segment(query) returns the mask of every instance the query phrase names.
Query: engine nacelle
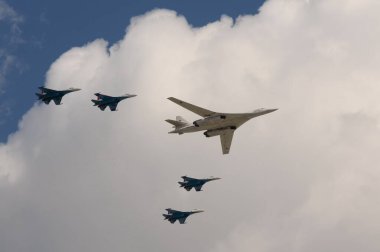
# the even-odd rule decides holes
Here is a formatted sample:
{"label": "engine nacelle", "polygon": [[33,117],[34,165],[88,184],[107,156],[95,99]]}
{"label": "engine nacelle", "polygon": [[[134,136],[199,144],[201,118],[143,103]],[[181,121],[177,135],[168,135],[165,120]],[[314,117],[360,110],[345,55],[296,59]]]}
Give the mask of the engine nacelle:
{"label": "engine nacelle", "polygon": [[213,125],[226,119],[226,116],[224,115],[216,115],[218,116],[213,116],[202,119],[197,120],[193,122],[193,125],[197,127]]}
{"label": "engine nacelle", "polygon": [[237,128],[235,127],[230,127],[221,129],[213,130],[209,130],[203,133],[207,137],[212,137],[220,135],[229,130],[233,130]]}

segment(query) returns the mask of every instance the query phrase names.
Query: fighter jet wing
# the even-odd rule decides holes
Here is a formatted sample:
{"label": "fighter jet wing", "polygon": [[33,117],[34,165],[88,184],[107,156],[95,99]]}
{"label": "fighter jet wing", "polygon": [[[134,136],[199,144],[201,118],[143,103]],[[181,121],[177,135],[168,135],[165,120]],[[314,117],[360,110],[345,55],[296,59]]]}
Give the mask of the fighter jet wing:
{"label": "fighter jet wing", "polygon": [[62,104],[61,103],[62,97],[58,97],[53,99],[55,104],[58,105]]}
{"label": "fighter jet wing", "polygon": [[49,104],[51,100],[52,99],[43,99],[43,101],[45,104]]}
{"label": "fighter jet wing", "polygon": [[104,111],[107,106],[105,105],[99,105],[98,107],[103,111]]}
{"label": "fighter jet wing", "polygon": [[192,181],[196,179],[190,177],[184,176],[182,176],[182,179],[185,181]]}
{"label": "fighter jet wing", "polygon": [[168,99],[173,102],[197,114],[203,117],[207,117],[212,115],[215,114],[216,114],[216,112],[205,109],[194,105],[183,101],[173,97],[169,97]]}
{"label": "fighter jet wing", "polygon": [[201,191],[202,187],[202,185],[200,186],[196,186],[195,189],[197,191]]}
{"label": "fighter jet wing", "polygon": [[165,210],[170,214],[178,213],[179,211],[168,208],[168,209]]}
{"label": "fighter jet wing", "polygon": [[220,137],[222,148],[223,154],[228,154],[229,152],[233,137],[234,131],[235,130],[229,129],[231,130],[226,130],[222,135],[221,133]]}
{"label": "fighter jet wing", "polygon": [[116,111],[117,107],[118,104],[116,103],[112,103],[114,104],[110,104],[109,107],[111,111]]}
{"label": "fighter jet wing", "polygon": [[180,223],[180,224],[184,224],[186,220],[186,218],[181,218],[179,219],[178,219]]}
{"label": "fighter jet wing", "polygon": [[175,223],[176,219],[169,219],[169,220],[173,225]]}
{"label": "fighter jet wing", "polygon": [[113,98],[110,96],[104,95],[100,93],[96,93],[93,95],[97,96],[98,99],[102,99]]}
{"label": "fighter jet wing", "polygon": [[51,92],[56,90],[49,89],[41,86],[42,87],[39,87],[37,88],[44,92]]}

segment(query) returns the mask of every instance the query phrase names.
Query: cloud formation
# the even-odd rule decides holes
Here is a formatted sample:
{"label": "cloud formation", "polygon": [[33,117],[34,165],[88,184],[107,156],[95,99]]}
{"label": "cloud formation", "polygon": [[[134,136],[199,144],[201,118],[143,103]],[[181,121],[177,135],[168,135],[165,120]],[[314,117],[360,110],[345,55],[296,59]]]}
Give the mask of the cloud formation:
{"label": "cloud formation", "polygon": [[[378,100],[380,89],[378,85],[380,60],[378,1],[334,0],[305,1],[297,0],[268,0],[257,15],[239,17],[236,21],[224,15],[220,20],[198,28],[191,27],[182,16],[167,10],[155,10],[132,20],[123,39],[111,46],[101,39],[70,50],[55,61],[46,75],[46,86],[60,90],[71,86],[80,87],[82,91],[65,96],[61,107],[36,104],[21,120],[19,128],[0,149],[0,199],[0,243],[3,251],[178,251],[334,251],[378,251],[380,228],[378,196],[380,192],[378,163],[380,106]],[[171,127],[163,121],[180,113],[190,120],[198,118],[167,100],[167,96],[174,96],[216,111],[235,112],[250,111],[259,107],[279,107],[279,111],[250,121],[236,132],[230,154],[222,157],[218,139],[205,139],[202,134],[175,136],[167,134]],[[120,103],[118,113],[102,112],[91,106],[90,99],[98,91],[108,94],[137,93],[138,97]],[[203,193],[189,193],[178,188],[176,181],[184,174],[197,177],[214,175],[224,179],[208,186]],[[172,225],[163,221],[161,214],[166,207],[184,209],[203,208],[206,212],[189,218],[187,225]]]}

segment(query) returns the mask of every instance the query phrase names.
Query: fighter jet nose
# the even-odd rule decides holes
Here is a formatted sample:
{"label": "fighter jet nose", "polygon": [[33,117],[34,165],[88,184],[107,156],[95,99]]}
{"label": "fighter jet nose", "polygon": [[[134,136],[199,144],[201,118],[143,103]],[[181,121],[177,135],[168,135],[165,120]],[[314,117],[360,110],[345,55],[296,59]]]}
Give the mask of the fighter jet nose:
{"label": "fighter jet nose", "polygon": [[193,213],[200,213],[204,212],[204,210],[193,210]]}
{"label": "fighter jet nose", "polygon": [[130,94],[126,94],[122,96],[119,98],[124,99],[131,98],[136,96],[138,95]]}
{"label": "fighter jet nose", "polygon": [[211,181],[218,180],[222,179],[218,177],[209,177],[208,179]]}

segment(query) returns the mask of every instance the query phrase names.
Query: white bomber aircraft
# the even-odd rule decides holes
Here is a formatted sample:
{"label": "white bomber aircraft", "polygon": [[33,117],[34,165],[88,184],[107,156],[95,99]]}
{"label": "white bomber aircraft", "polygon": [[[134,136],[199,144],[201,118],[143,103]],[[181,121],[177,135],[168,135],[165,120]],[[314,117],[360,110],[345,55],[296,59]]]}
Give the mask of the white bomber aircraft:
{"label": "white bomber aircraft", "polygon": [[176,133],[181,134],[201,131],[205,131],[204,134],[207,137],[220,136],[223,154],[227,154],[229,153],[234,131],[244,123],[253,118],[276,111],[278,109],[267,109],[261,108],[249,113],[221,113],[208,110],[183,101],[173,97],[168,97],[169,100],[199,115],[204,118],[194,121],[192,125],[178,115],[175,120],[166,119],[167,122],[173,125],[174,130],[168,133]]}

